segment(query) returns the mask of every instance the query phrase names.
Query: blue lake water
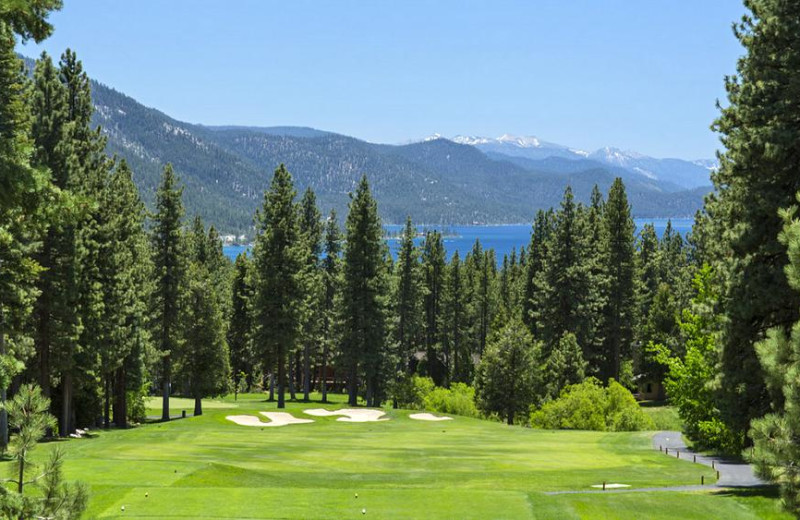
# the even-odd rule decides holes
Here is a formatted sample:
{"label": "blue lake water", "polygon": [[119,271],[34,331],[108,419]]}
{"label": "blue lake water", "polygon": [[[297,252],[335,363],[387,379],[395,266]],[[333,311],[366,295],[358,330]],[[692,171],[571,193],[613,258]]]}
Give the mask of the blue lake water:
{"label": "blue lake water", "polygon": [[[484,249],[494,249],[500,263],[504,255],[511,253],[512,249],[518,250],[529,243],[531,230],[531,224],[519,225],[473,226],[445,226],[447,233],[455,236],[444,237],[444,243],[449,259],[455,251],[459,251],[459,255],[463,258],[472,248],[477,238]],[[661,237],[669,219],[634,219],[638,230],[646,223],[653,223],[657,234]],[[684,236],[691,231],[694,219],[688,218],[671,219],[673,228]],[[241,252],[247,250],[247,246],[225,246],[224,253],[233,260]],[[388,242],[392,253],[395,258],[399,247],[399,239],[391,238]],[[399,225],[388,225],[384,228],[390,233],[396,233],[403,228]],[[423,238],[416,239],[417,244],[421,244]],[[425,226],[432,229],[436,226]]]}

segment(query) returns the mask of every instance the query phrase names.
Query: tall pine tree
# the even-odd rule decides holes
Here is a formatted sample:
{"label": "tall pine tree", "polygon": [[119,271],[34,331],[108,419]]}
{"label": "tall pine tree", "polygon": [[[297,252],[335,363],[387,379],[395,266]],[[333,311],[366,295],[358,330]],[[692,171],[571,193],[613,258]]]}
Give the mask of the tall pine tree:
{"label": "tall pine tree", "polygon": [[256,242],[254,251],[255,283],[256,295],[254,305],[255,347],[261,358],[264,368],[277,370],[278,408],[285,408],[284,390],[287,382],[287,356],[296,351],[300,344],[304,297],[302,276],[305,259],[298,224],[298,212],[294,201],[296,194],[291,175],[283,164],[275,170],[270,189],[265,192],[263,207],[259,216]]}

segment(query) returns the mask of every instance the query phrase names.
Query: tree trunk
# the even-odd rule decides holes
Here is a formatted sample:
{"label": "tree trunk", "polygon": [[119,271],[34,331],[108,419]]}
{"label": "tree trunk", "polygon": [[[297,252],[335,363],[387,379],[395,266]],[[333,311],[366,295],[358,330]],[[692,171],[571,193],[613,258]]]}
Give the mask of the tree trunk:
{"label": "tree trunk", "polygon": [[202,415],[202,404],[201,397],[195,396],[194,416],[198,416]]}
{"label": "tree trunk", "polygon": [[293,401],[297,398],[294,393],[294,377],[295,373],[294,368],[295,363],[294,362],[294,356],[289,353],[289,398]]}
{"label": "tree trunk", "polygon": [[310,399],[310,384],[311,380],[310,363],[310,346],[307,341],[304,348],[303,373],[303,387],[304,401],[308,402]]}
{"label": "tree trunk", "polygon": [[509,425],[513,425],[514,423],[514,411],[510,410],[508,411],[507,420],[507,424]]}
{"label": "tree trunk", "polygon": [[72,419],[72,387],[73,385],[71,372],[67,371],[62,375],[62,406],[60,426],[60,431],[59,433],[61,437],[66,437],[73,431],[71,417]]}
{"label": "tree trunk", "polygon": [[270,372],[268,376],[269,383],[269,396],[268,400],[271,402],[275,400],[275,378],[274,373]]}
{"label": "tree trunk", "polygon": [[348,390],[349,394],[348,403],[351,406],[357,406],[357,383],[356,379],[357,373],[357,368],[354,363],[350,366],[348,381]]}
{"label": "tree trunk", "polygon": [[104,407],[103,424],[105,429],[108,429],[110,427],[111,417],[110,419],[111,411],[110,401],[111,385],[110,379],[107,371],[103,376],[104,402]]}
{"label": "tree trunk", "polygon": [[373,399],[374,401],[373,385],[374,377],[367,378],[366,393],[366,407],[373,407],[374,405]]}
{"label": "tree trunk", "polygon": [[[8,417],[6,409],[7,390],[4,385],[0,391],[0,446],[4,453],[8,444]],[[5,339],[5,323],[4,310],[2,305],[0,302],[0,356],[5,356],[6,352]]]}
{"label": "tree trunk", "polygon": [[323,403],[327,402],[327,368],[328,348],[326,344],[323,348],[322,365],[322,372],[320,378],[320,385]]}
{"label": "tree trunk", "polygon": [[169,404],[170,394],[171,364],[170,356],[168,355],[164,357],[164,373],[162,377],[162,421],[170,421],[170,408]]}
{"label": "tree trunk", "polygon": [[286,370],[285,363],[286,361],[283,354],[282,349],[280,349],[278,357],[278,367],[277,374],[278,382],[277,380],[278,401],[277,408],[281,409],[285,408],[285,398],[284,394],[285,386]]}
{"label": "tree trunk", "polygon": [[127,428],[127,397],[126,393],[127,389],[126,374],[124,367],[119,367],[115,373],[114,393],[113,416],[113,421],[117,428]]}

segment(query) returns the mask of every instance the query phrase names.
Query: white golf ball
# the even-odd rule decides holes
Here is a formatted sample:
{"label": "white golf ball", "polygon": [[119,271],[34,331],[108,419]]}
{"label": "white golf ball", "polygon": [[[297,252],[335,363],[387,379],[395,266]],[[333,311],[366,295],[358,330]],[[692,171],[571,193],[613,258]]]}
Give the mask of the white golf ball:
{"label": "white golf ball", "polygon": [[366,508],[362,509],[362,515],[365,514],[366,514],[366,509],[364,509]]}

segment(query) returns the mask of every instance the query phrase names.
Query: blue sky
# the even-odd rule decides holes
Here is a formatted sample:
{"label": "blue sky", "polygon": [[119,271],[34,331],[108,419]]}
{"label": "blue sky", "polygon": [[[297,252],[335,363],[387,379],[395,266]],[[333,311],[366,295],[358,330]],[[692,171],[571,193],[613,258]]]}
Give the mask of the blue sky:
{"label": "blue sky", "polygon": [[712,158],[719,141],[709,126],[717,114],[715,99],[724,99],[723,77],[734,72],[737,58],[743,51],[731,33],[731,24],[745,12],[739,0],[655,0],[385,1],[139,0],[135,1],[65,0],[63,10],[51,16],[57,32],[41,45],[28,45],[21,52],[36,57],[43,49],[57,56],[67,47],[74,49],[92,77],[178,119],[202,124],[301,125],[339,132],[375,142],[397,143],[437,133],[496,136],[506,133],[528,135],[588,150],[610,145],[659,157]]}

